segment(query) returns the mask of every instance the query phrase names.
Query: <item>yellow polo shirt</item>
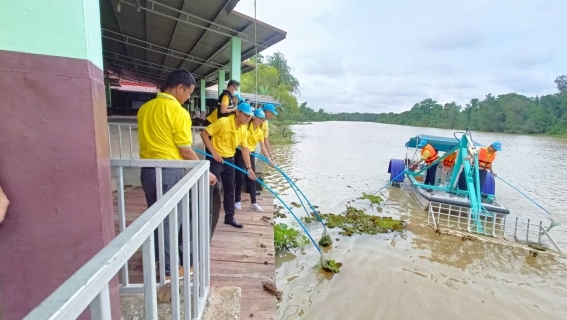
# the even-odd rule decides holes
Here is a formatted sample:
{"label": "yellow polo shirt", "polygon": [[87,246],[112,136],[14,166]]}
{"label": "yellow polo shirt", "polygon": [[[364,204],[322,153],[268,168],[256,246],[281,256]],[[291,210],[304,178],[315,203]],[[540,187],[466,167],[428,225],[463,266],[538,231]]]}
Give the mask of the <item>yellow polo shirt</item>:
{"label": "yellow polo shirt", "polygon": [[264,138],[268,138],[269,134],[269,131],[268,120],[265,120],[262,125],[263,134]]}
{"label": "yellow polo shirt", "polygon": [[[263,142],[264,140],[264,132],[262,126],[263,125],[258,126],[255,130],[253,122],[251,122],[248,127],[248,132],[246,141],[248,146],[255,148],[255,147],[259,142]],[[250,150],[253,151],[255,150]]]}
{"label": "yellow polo shirt", "polygon": [[[206,118],[211,124],[217,121],[218,119],[218,114],[220,106],[220,104],[216,109],[212,111],[210,115]],[[224,95],[221,102],[223,104],[229,105],[229,97],[226,95]]]}
{"label": "yellow polo shirt", "polygon": [[141,159],[183,160],[178,149],[180,147],[190,147],[192,143],[192,134],[191,130],[192,122],[189,114],[187,110],[183,108],[176,98],[166,93],[160,92],[155,99],[150,100],[140,108],[137,115],[138,125],[138,135]]}
{"label": "yellow polo shirt", "polygon": [[221,118],[209,126],[205,129],[212,137],[212,144],[217,153],[224,158],[228,158],[233,157],[236,152],[236,147],[239,146],[249,148],[246,141],[247,135],[247,125],[241,125],[240,128],[236,129],[235,119],[235,115],[230,116]]}

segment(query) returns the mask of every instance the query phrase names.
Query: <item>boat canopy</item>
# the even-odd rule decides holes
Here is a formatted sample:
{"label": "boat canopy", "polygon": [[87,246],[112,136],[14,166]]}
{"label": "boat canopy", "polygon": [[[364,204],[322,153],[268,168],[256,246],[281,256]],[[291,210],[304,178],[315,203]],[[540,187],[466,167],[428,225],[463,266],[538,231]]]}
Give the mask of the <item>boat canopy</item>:
{"label": "boat canopy", "polygon": [[[417,146],[421,140],[425,140],[440,152],[445,152],[449,151],[459,145],[459,141],[454,137],[445,137],[426,135],[421,134],[411,138],[406,142],[405,146],[412,148],[417,148]],[[481,143],[474,142],[475,146],[483,146]]]}

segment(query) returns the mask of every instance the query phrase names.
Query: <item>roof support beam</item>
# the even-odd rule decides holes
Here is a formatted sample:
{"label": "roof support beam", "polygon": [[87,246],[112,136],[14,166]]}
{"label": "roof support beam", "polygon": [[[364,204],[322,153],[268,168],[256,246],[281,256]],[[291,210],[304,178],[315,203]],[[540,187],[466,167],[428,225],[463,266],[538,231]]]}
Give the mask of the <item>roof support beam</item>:
{"label": "roof support beam", "polygon": [[[211,59],[206,60],[193,56],[188,55],[184,53],[161,46],[154,44],[119,33],[103,28],[103,38],[146,50],[169,56],[183,60],[191,61],[192,62],[203,65],[207,65],[216,68],[226,68],[221,64],[213,62]],[[116,36],[122,37],[124,40],[117,39],[110,36],[104,34],[105,32],[110,34]]]}
{"label": "roof support beam", "polygon": [[[192,54],[194,49],[199,45],[201,41],[207,33],[208,30],[204,30],[198,40],[196,41],[194,46],[190,49],[188,53],[191,54]],[[230,2],[226,2],[224,6],[216,13],[212,23],[208,25],[210,29],[211,25],[212,27],[214,22],[223,11],[229,3]],[[178,66],[180,67],[183,62],[180,62],[182,63]]]}
{"label": "roof support beam", "polygon": [[[152,0],[146,0],[146,7],[140,5],[139,9],[181,22],[192,26],[200,28],[222,35],[229,37],[236,37],[246,42],[264,48],[268,48],[262,43],[256,43],[252,37],[236,30],[199,17],[166,5]],[[190,18],[199,20],[215,26],[215,28],[206,27],[189,21]],[[156,7],[169,10],[178,14],[180,14],[179,18],[156,10]],[[120,3],[126,5],[138,8],[136,4],[125,0],[121,0]],[[186,16],[183,20],[181,15]]]}

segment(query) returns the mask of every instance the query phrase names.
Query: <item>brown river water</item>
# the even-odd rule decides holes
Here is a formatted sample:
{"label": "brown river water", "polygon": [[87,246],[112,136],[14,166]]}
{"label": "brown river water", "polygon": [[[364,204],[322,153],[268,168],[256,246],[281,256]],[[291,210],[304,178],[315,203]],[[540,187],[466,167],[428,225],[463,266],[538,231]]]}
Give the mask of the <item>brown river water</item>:
{"label": "brown river water", "polygon": [[[427,224],[427,216],[408,186],[385,188],[380,194],[384,199],[381,214],[360,199],[355,202],[355,206],[367,208],[367,212],[402,219],[408,222],[405,232],[374,235],[340,236],[337,229],[329,229],[334,243],[326,256],[344,263],[340,274],[330,275],[315,267],[320,257],[312,243],[303,250],[277,254],[277,286],[284,294],[278,308],[278,319],[567,319],[567,259],[546,254],[531,257],[526,250],[488,242],[464,241],[457,237],[437,234]],[[404,159],[406,150],[403,143],[419,133],[451,137],[454,131],[370,123],[344,122],[325,122],[293,126],[295,144],[273,147],[276,161],[322,213],[339,213],[344,211],[347,202],[360,196],[362,192],[373,193],[389,180],[387,169],[390,158]],[[567,183],[563,182],[566,174],[567,139],[473,132],[473,138],[481,143],[502,142],[503,147],[494,164],[494,171],[553,213],[552,218],[560,224],[549,232],[563,249],[567,251]],[[545,227],[551,223],[551,217],[502,182],[497,181],[496,198],[517,215],[543,221]],[[297,199],[285,180],[276,171],[268,170],[266,180],[288,204]],[[318,241],[323,229],[319,224],[309,224],[308,229]],[[298,228],[289,216],[276,222],[285,222]],[[299,216],[305,216],[303,208],[293,210]]]}

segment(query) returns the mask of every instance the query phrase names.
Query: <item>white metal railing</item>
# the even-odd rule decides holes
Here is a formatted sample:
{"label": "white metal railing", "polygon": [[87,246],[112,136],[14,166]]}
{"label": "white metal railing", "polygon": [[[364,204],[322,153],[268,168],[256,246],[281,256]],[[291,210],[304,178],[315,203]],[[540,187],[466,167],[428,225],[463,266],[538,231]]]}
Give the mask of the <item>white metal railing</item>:
{"label": "white metal railing", "polygon": [[[108,124],[108,128],[107,126],[108,133],[109,153],[111,158],[139,158],[139,153],[137,129],[138,127],[137,123],[123,123],[113,122]],[[192,126],[191,129],[193,138],[192,147],[194,150],[195,137],[207,127],[201,126]],[[113,147],[113,143],[117,140],[117,146]],[[118,153],[113,156],[113,150]],[[124,134],[126,137],[122,138]],[[134,134],[133,131],[137,131]]]}
{"label": "white metal railing", "polygon": [[[435,202],[430,202],[429,207],[428,220],[428,224],[436,229],[441,227],[451,229],[468,232],[496,238],[528,244],[537,244],[541,245],[543,241],[546,245],[554,247],[558,252],[563,253],[561,249],[549,234],[543,225],[542,220],[536,223],[530,219],[524,220],[517,216],[513,216],[509,214],[504,214],[484,211],[479,214],[471,214],[471,208],[456,205],[452,205]],[[546,238],[542,239],[545,234]]]}
{"label": "white metal railing", "polygon": [[[132,292],[144,292],[146,319],[157,319],[157,289],[155,265],[154,231],[162,226],[164,219],[169,219],[169,236],[171,275],[171,301],[172,319],[180,319],[179,269],[178,242],[178,210],[181,210],[182,224],[184,278],[183,305],[186,319],[201,319],[210,290],[210,238],[209,205],[209,161],[183,161],[124,159],[112,159],[111,164],[120,173],[124,167],[155,167],[159,197],[161,190],[161,168],[191,168],[190,172],[126,228],[125,224],[124,189],[122,184],[117,191],[120,198],[118,202],[120,212],[119,221],[121,233],[66,281],[35,309],[25,319],[75,319],[89,306],[92,319],[111,319],[109,283],[121,269],[123,282],[120,288]],[[128,280],[127,262],[141,246],[142,248],[143,274],[143,284],[131,284]],[[159,249],[161,262],[163,262],[163,227]],[[194,262],[194,275],[190,275],[190,259]],[[161,267],[164,263],[160,263],[160,283],[164,277],[164,271]]]}

